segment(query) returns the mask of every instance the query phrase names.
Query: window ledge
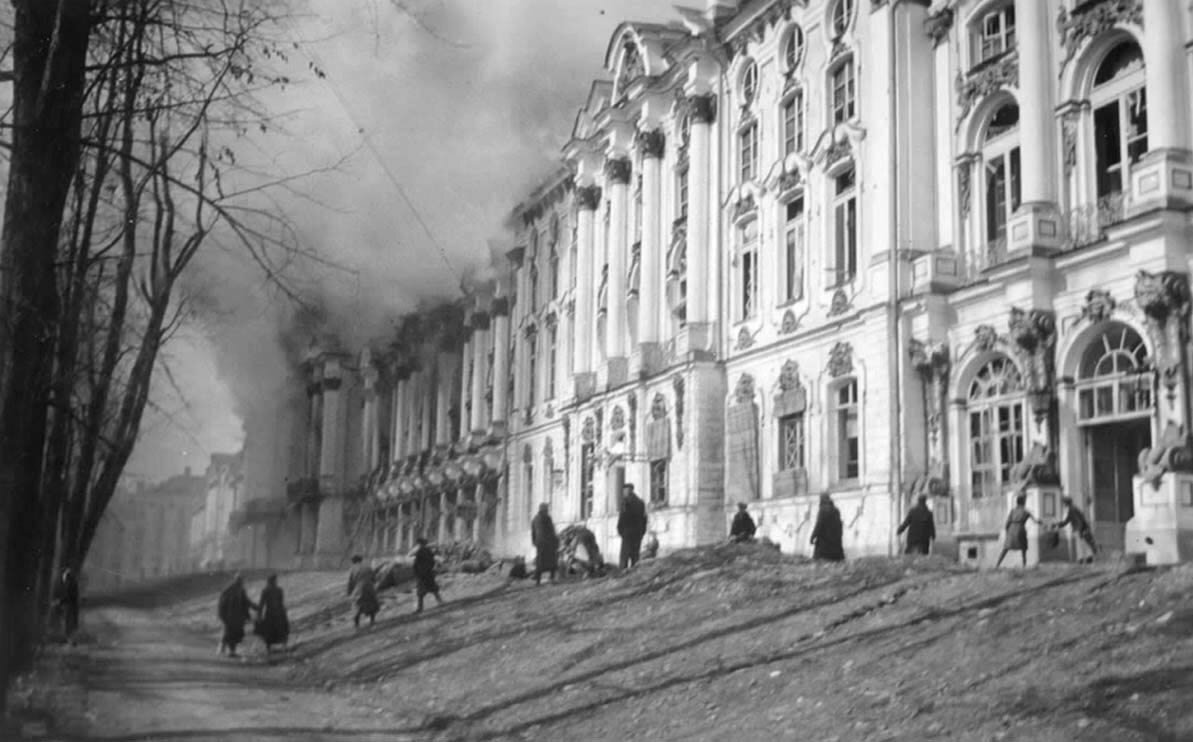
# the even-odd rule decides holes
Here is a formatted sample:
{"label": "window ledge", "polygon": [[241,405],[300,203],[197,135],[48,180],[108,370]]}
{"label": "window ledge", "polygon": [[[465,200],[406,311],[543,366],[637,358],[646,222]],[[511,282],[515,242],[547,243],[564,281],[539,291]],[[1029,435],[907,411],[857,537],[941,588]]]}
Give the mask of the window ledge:
{"label": "window ledge", "polygon": [[966,72],[967,76],[973,76],[979,74],[983,71],[996,65],[1017,51],[1017,45],[1009,48],[997,54],[979,61],[971,65]]}

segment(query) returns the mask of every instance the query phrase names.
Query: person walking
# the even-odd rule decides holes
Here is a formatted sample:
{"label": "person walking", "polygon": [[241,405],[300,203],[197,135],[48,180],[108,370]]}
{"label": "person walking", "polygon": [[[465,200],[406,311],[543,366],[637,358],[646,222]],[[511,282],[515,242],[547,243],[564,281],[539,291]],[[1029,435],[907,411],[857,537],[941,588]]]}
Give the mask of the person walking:
{"label": "person walking", "polygon": [[258,604],[259,608],[259,616],[253,631],[262,639],[269,653],[274,645],[287,645],[290,629],[285,607],[283,590],[277,585],[277,574],[268,575],[266,585],[261,592]]}
{"label": "person walking", "polygon": [[1070,496],[1063,496],[1061,499],[1062,505],[1066,507],[1067,511],[1064,519],[1055,525],[1055,529],[1059,530],[1067,525],[1071,528],[1072,533],[1079,538],[1079,549],[1082,542],[1090,550],[1088,555],[1079,553],[1078,561],[1082,563],[1092,563],[1098,552],[1098,549],[1091,526],[1083,511],[1076,506]]}
{"label": "person walking", "polygon": [[55,605],[62,621],[65,638],[73,644],[73,638],[78,628],[79,620],[80,600],[78,580],[71,569],[65,567],[55,588]]}
{"label": "person walking", "polygon": [[347,589],[348,595],[353,596],[356,612],[354,616],[354,626],[359,628],[361,617],[368,616],[370,625],[374,625],[376,615],[379,611],[380,605],[377,594],[374,571],[370,566],[363,563],[363,557],[359,555],[354,555],[351,560],[353,565],[349,573]]}
{"label": "person walking", "polygon": [[536,585],[540,585],[543,572],[549,573],[553,583],[556,578],[558,560],[559,540],[552,520],[549,514],[549,505],[543,502],[531,524],[531,531],[532,543],[536,550],[536,561],[534,575]]}
{"label": "person walking", "polygon": [[245,625],[251,618],[251,611],[256,608],[248,595],[241,575],[236,573],[231,584],[220,593],[217,609],[218,616],[223,626],[223,632],[219,652],[222,656],[226,650],[229,657],[238,657],[236,648],[245,638]]}
{"label": "person walking", "polygon": [[820,496],[820,504],[817,519],[811,537],[811,543],[814,547],[813,558],[817,560],[830,561],[843,561],[845,557],[843,549],[843,526],[840,513],[829,495],[825,494]]}
{"label": "person walking", "polygon": [[435,579],[435,555],[428,545],[426,538],[420,537],[417,540],[417,548],[412,552],[413,560],[413,570],[416,582],[417,607],[415,613],[421,613],[423,609],[424,597],[429,594],[434,596],[439,605],[445,603],[440,595],[439,588]]}
{"label": "person walking", "polygon": [[1026,496],[1020,493],[1015,500],[1016,504],[1008,515],[1005,526],[1006,533],[1003,548],[994,568],[998,568],[1009,551],[1021,551],[1022,563],[1026,568],[1028,542],[1026,528],[1027,521],[1035,521],[1038,525],[1040,521],[1026,509]]}
{"label": "person walking", "polygon": [[617,530],[621,540],[621,546],[619,563],[620,569],[626,569],[638,563],[640,559],[641,543],[647,529],[647,519],[645,503],[636,495],[633,484],[628,483],[623,486],[623,495],[621,511],[618,519]]}
{"label": "person walking", "polygon": [[908,532],[904,554],[929,554],[931,550],[931,543],[936,539],[936,535],[933,512],[927,507],[927,495],[919,495],[916,504],[908,512],[904,520],[897,530],[897,535]]}
{"label": "person walking", "polygon": [[754,521],[748,512],[748,507],[746,503],[742,502],[738,504],[738,511],[735,515],[731,525],[729,536],[730,542],[736,543],[753,542],[756,531],[756,526]]}

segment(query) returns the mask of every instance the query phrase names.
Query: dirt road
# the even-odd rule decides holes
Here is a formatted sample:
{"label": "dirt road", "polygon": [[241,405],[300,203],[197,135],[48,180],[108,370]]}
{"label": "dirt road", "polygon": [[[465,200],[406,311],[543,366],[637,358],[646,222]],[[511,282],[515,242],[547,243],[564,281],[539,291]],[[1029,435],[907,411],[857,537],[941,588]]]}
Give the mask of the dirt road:
{"label": "dirt road", "polygon": [[54,709],[39,722],[25,722],[24,739],[149,742],[176,740],[200,741],[341,740],[357,742],[398,742],[420,738],[409,733],[409,725],[386,710],[338,692],[312,686],[302,687],[286,680],[284,655],[268,659],[254,645],[243,662],[216,655],[216,636],[165,621],[160,612],[110,607],[85,616],[87,628],[97,643],[76,648],[60,647],[47,662],[56,676],[51,698],[36,698],[36,706]]}

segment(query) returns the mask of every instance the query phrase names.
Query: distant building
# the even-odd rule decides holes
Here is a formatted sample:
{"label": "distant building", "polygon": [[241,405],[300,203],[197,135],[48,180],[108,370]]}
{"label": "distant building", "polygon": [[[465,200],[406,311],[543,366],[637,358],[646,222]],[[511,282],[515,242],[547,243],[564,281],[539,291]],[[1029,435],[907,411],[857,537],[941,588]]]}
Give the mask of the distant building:
{"label": "distant building", "polygon": [[405,551],[418,533],[439,540],[471,538],[505,553],[529,550],[528,524],[537,502],[549,502],[559,524],[584,522],[612,552],[620,485],[635,483],[664,549],[722,540],[736,501],[749,502],[763,536],[805,554],[820,494],[832,495],[842,512],[848,556],[893,553],[896,526],[917,494],[930,498],[942,548],[974,563],[991,561],[1011,499],[1021,491],[1038,517],[1057,519],[1063,493],[1083,504],[1105,546],[1147,553],[1154,563],[1193,558],[1189,225],[1193,202],[1193,86],[1184,53],[1193,31],[1191,9],[1171,0],[708,1],[673,25],[623,23],[610,40],[603,69],[578,114],[560,167],[511,212],[516,246],[491,264],[495,277],[455,305],[416,314],[379,348],[354,350],[320,339],[295,380],[275,428],[291,445],[285,480],[289,528],[301,563],[335,564],[348,550]]}

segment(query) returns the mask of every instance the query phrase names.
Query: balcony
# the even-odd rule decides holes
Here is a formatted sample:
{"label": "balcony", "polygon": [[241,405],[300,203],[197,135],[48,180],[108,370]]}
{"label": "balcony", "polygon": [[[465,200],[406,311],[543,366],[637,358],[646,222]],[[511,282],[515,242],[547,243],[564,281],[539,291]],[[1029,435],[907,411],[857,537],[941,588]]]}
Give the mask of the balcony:
{"label": "balcony", "polygon": [[1067,233],[1063,248],[1067,250],[1077,249],[1106,240],[1106,228],[1121,222],[1126,218],[1127,208],[1127,197],[1125,193],[1113,193],[1098,199],[1095,203],[1077,207],[1067,212],[1065,221]]}

